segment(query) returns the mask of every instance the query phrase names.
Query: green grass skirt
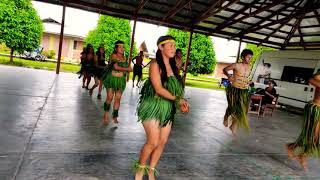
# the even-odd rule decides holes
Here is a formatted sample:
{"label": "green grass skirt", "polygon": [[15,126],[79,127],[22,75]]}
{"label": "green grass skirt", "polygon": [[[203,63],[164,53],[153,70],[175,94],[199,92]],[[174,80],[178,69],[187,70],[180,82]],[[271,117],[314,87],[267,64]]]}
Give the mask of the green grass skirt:
{"label": "green grass skirt", "polygon": [[108,73],[108,74],[104,76],[103,83],[104,87],[107,89],[111,89],[115,91],[121,90],[119,91],[123,92],[125,90],[126,84],[126,77],[125,75],[120,77],[113,76],[111,73]]}
{"label": "green grass skirt", "polygon": [[224,118],[226,119],[230,116],[232,116],[237,122],[237,124],[239,128],[243,128],[248,130],[250,129],[248,120],[247,116],[250,100],[250,95],[247,89],[240,89],[234,87],[230,85],[226,88],[226,92],[228,104]]}
{"label": "green grass skirt", "polygon": [[[174,118],[177,108],[174,101],[169,100],[162,97],[157,96],[155,92],[151,83],[150,79],[147,79],[144,84],[142,88],[138,106],[137,109],[138,120],[139,122],[143,122],[147,120],[156,120],[160,121],[161,128],[165,126],[169,123],[174,121]],[[173,77],[169,77],[167,83],[164,84],[164,87],[170,92],[174,95],[178,97],[182,97],[184,92],[181,84],[177,79]]]}
{"label": "green grass skirt", "polygon": [[315,104],[312,102],[308,102],[304,108],[304,115],[302,127],[302,130],[299,136],[295,142],[293,143],[288,144],[290,148],[294,150],[294,154],[299,155],[314,155],[318,157],[320,156],[319,131],[317,135],[316,132],[316,128],[319,122],[320,114],[320,105]]}

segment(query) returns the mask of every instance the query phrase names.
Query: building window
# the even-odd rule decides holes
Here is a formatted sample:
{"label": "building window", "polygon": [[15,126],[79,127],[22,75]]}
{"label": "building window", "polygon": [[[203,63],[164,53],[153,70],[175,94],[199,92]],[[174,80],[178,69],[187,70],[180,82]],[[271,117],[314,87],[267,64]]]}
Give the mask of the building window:
{"label": "building window", "polygon": [[74,41],[73,48],[75,51],[77,48],[78,41]]}
{"label": "building window", "polygon": [[308,84],[308,79],[312,77],[314,70],[313,68],[294,67],[288,66],[284,66],[284,69],[281,77],[281,81],[285,81],[294,83],[303,84]]}

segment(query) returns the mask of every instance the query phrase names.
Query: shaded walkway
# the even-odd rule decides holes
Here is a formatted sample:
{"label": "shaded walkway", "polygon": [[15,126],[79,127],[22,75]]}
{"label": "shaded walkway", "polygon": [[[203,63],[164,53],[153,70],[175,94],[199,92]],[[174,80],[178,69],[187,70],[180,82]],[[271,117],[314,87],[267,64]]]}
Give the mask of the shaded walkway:
{"label": "shaded walkway", "polygon": [[[138,89],[131,89],[131,81],[126,89],[119,113],[120,122],[118,127],[111,125],[104,127],[101,120],[103,111],[102,107],[103,101],[96,100],[96,91],[91,99],[86,90],[81,88],[81,83],[75,74],[62,73],[57,78],[54,72],[5,66],[0,66],[0,143],[0,179],[17,179],[22,180],[47,179],[89,180],[104,179],[134,179],[129,169],[131,160],[137,158],[145,137],[142,125],[136,122],[135,110],[138,96]],[[226,106],[225,92],[192,88],[186,88],[186,95],[191,105],[191,112],[187,115],[179,114],[163,156],[159,163],[158,168],[161,180],[216,179],[291,179],[320,178],[319,163],[317,159],[309,160],[310,172],[306,175],[297,163],[288,159],[284,147],[285,143],[294,140],[300,130],[301,117],[286,112],[276,111],[273,117],[259,118],[250,115],[252,132],[248,134],[241,132],[237,141],[233,142],[229,132],[222,124],[222,120]]]}

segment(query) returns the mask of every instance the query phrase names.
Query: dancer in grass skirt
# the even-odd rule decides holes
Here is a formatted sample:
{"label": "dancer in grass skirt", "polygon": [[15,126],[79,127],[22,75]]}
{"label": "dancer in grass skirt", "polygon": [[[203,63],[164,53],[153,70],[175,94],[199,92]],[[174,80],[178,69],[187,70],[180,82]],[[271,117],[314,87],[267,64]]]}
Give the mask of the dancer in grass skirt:
{"label": "dancer in grass skirt", "polygon": [[[250,77],[251,72],[250,61],[252,57],[253,53],[250,49],[244,49],[241,54],[242,62],[233,64],[223,69],[224,74],[227,76],[231,84],[226,88],[226,92],[228,104],[224,118],[223,124],[231,130],[233,135],[235,136],[238,127],[243,128],[249,130],[249,124],[247,116],[250,100],[250,95],[248,89],[250,81]],[[229,71],[233,71],[233,75],[229,74]]]}
{"label": "dancer in grass skirt", "polygon": [[90,88],[89,93],[90,97],[93,93],[93,91],[97,86],[98,88],[98,92],[97,99],[101,99],[102,86],[103,82],[102,81],[102,77],[105,71],[106,66],[107,66],[105,62],[105,51],[103,46],[100,46],[97,51],[96,53],[95,60],[95,64],[94,77],[95,83],[91,89]]}
{"label": "dancer in grass skirt", "polygon": [[[177,80],[178,76],[174,57],[176,48],[175,47],[175,41],[173,37],[169,36],[162,36],[157,40],[158,49],[156,55],[156,59],[151,62],[149,72],[149,77],[145,82],[141,90],[141,95],[137,109],[138,121],[142,123],[146,133],[146,142],[142,148],[140,153],[140,157],[138,161],[134,162],[133,167],[135,171],[135,180],[142,180],[143,175],[148,175],[149,180],[154,180],[157,173],[155,168],[159,160],[169,136],[176,111],[179,109],[183,112],[189,112],[189,105],[186,100],[183,99],[184,92],[181,83]],[[146,163],[150,157],[149,165]]]}
{"label": "dancer in grass skirt", "polygon": [[124,55],[124,42],[122,41],[117,41],[115,44],[114,51],[110,58],[108,66],[103,76],[103,84],[107,91],[107,94],[106,101],[104,104],[104,109],[105,111],[103,119],[104,124],[108,125],[109,121],[109,113],[112,100],[114,99],[114,102],[112,116],[113,121],[116,125],[118,122],[118,113],[120,105],[122,94],[125,89],[126,85],[126,78],[127,72],[131,72],[133,70],[132,69],[129,65],[129,64]]}
{"label": "dancer in grass skirt", "polygon": [[311,156],[315,156],[319,157],[320,155],[319,128],[320,130],[320,74],[318,73],[312,77],[309,81],[310,84],[316,87],[315,93],[313,101],[306,104],[304,108],[304,114],[303,118],[302,129],[299,136],[295,142],[286,145],[288,152],[289,157],[298,161],[303,167],[306,172],[308,169],[306,161],[307,157]]}

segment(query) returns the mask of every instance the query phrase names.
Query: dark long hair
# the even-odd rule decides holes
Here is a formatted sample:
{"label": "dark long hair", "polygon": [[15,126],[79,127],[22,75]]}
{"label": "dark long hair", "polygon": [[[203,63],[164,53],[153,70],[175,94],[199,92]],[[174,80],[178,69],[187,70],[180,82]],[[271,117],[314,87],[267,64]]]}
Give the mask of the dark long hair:
{"label": "dark long hair", "polygon": [[[156,53],[156,61],[158,64],[161,71],[161,79],[162,83],[166,82],[168,79],[167,75],[167,71],[164,63],[162,54],[160,49],[158,49]],[[179,79],[178,69],[176,65],[175,58],[173,57],[169,59],[169,61],[170,65],[175,77],[178,79]],[[163,41],[172,39],[173,40],[175,39],[171,36],[162,36],[158,39],[158,44]]]}
{"label": "dark long hair", "polygon": [[[115,46],[113,52],[113,54],[117,54],[117,51],[116,50],[119,45],[119,44],[123,44],[124,46],[124,42],[120,40],[119,40],[115,42]],[[124,53],[123,56],[124,57],[125,57]]]}
{"label": "dark long hair", "polygon": [[96,52],[96,53],[98,60],[105,60],[105,53],[104,51],[101,55],[100,50],[102,48],[104,48],[100,46]]}

